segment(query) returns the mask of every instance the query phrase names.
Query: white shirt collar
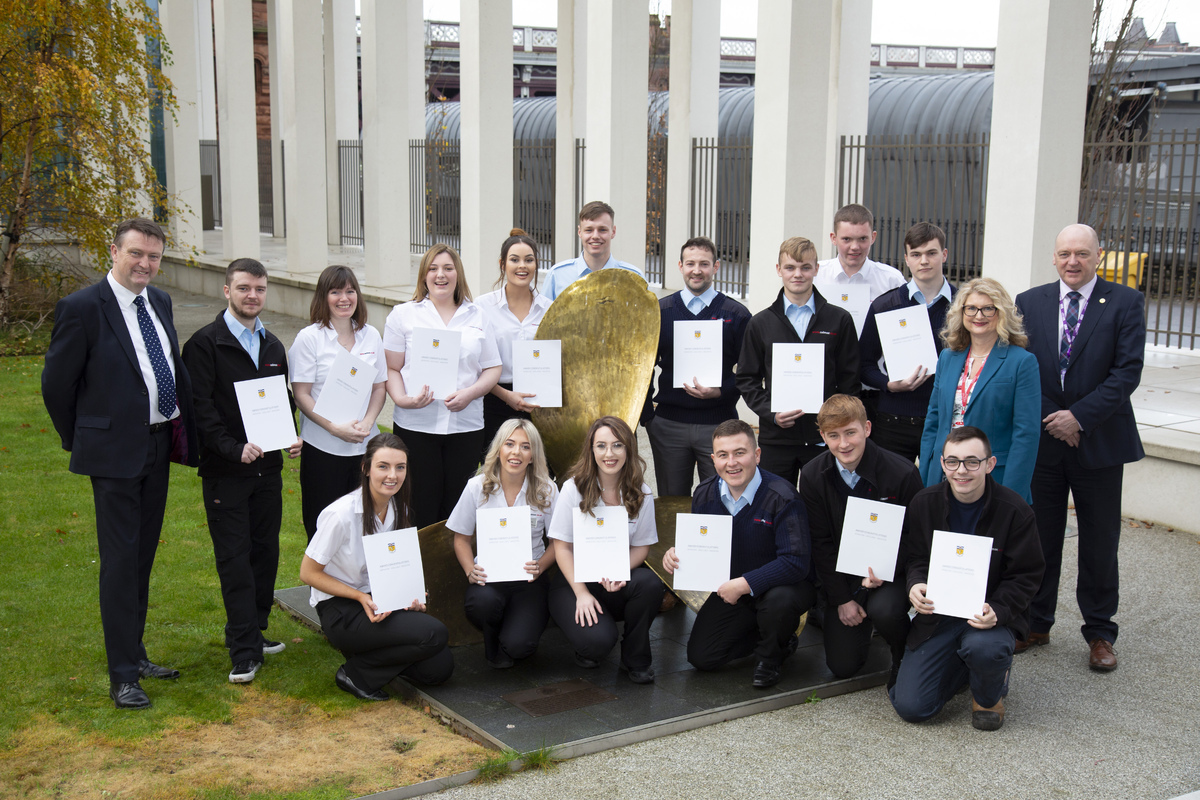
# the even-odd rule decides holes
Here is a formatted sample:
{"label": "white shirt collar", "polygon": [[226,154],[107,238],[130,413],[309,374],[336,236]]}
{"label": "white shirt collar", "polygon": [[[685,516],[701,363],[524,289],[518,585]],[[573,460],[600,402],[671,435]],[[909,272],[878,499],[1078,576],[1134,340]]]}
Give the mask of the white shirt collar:
{"label": "white shirt collar", "polygon": [[1082,286],[1077,290],[1072,290],[1060,277],[1059,286],[1059,293],[1060,301],[1067,296],[1070,291],[1077,291],[1081,294],[1084,301],[1088,301],[1097,283],[1098,277],[1098,273],[1087,283]]}
{"label": "white shirt collar", "polygon": [[935,297],[931,300],[926,299],[914,280],[910,280],[907,285],[908,294],[910,299],[918,299],[926,305],[931,305],[940,297],[944,297],[949,303],[951,300],[951,289],[947,278],[943,277],[943,281],[941,286]]}
{"label": "white shirt collar", "polygon": [[120,284],[110,270],[106,275],[109,284],[119,304],[123,306],[128,306],[133,304],[135,298],[139,296],[145,298],[145,302],[149,304],[148,294],[145,286],[140,292],[136,294]]}

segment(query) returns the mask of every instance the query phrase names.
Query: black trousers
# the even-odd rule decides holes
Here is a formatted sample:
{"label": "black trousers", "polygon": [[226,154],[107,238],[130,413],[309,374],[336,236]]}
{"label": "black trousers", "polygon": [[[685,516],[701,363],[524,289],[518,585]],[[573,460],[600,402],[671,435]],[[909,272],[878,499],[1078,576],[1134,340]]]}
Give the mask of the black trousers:
{"label": "black trousers", "polygon": [[161,532],[167,498],[171,444],[171,429],[166,428],[150,436],[146,459],[138,475],[127,479],[92,477],[99,558],[99,602],[110,681],[118,683],[139,681],[139,661],[148,657],[142,640],[147,613],[150,576]]}
{"label": "black trousers", "polygon": [[358,601],[334,596],[318,603],[317,610],[324,633],[330,643],[346,657],[345,671],[356,687],[371,693],[398,677],[429,685],[437,685],[449,679],[455,666],[448,645],[448,632],[444,624],[428,614],[412,611],[394,611],[381,621],[371,623]]}
{"label": "black trousers", "polygon": [[489,661],[496,660],[502,653],[513,659],[526,658],[534,653],[549,619],[548,600],[549,576],[543,575],[533,582],[511,581],[468,585],[465,594],[464,609],[467,619],[483,632],[486,656]]}
{"label": "black trousers", "polygon": [[837,606],[827,601],[823,623],[827,667],[839,679],[846,679],[858,673],[867,660],[873,628],[878,631],[891,648],[894,664],[898,664],[902,658],[910,623],[908,612],[910,606],[903,582],[892,582],[871,590],[863,589],[856,594],[855,598],[867,613],[867,619],[852,628],[841,623]]}
{"label": "black trousers", "polygon": [[463,489],[478,467],[481,444],[485,434],[483,430],[449,434],[433,434],[414,431],[395,426],[394,431],[405,443],[409,450],[408,480],[412,483],[412,503],[416,526],[422,528],[448,518]]}
{"label": "black trousers", "polygon": [[1058,464],[1037,463],[1032,480],[1033,505],[1046,567],[1041,585],[1030,606],[1030,627],[1033,632],[1048,633],[1054,622],[1062,564],[1062,554],[1067,518],[1068,490],[1072,494],[1078,521],[1078,573],[1076,597],[1084,622],[1080,631],[1087,642],[1099,638],[1115,643],[1119,627],[1113,619],[1119,603],[1119,578],[1118,551],[1121,527],[1121,500],[1123,477],[1123,465],[1092,470],[1082,463],[1077,450],[1071,449]]}
{"label": "black trousers", "polygon": [[690,496],[695,483],[694,472],[698,471],[700,482],[715,475],[715,467],[712,461],[712,434],[718,423],[706,424],[681,423],[656,415],[646,427],[651,447],[659,496]]}
{"label": "black trousers", "polygon": [[649,629],[660,608],[666,588],[662,581],[646,566],[631,570],[631,578],[621,590],[609,593],[600,583],[585,584],[604,610],[594,626],[581,626],[575,621],[576,597],[570,585],[559,572],[551,584],[549,601],[550,613],[580,656],[597,661],[604,660],[616,643],[618,636],[616,621],[623,621],[625,625],[621,648],[621,661],[631,671],[643,671],[651,667],[652,659],[649,636]]}
{"label": "black trousers", "polygon": [[901,417],[877,410],[870,438],[880,447],[903,457],[915,463],[920,453],[920,443],[922,438],[924,417]]}
{"label": "black trousers", "polygon": [[795,634],[801,615],[814,605],[816,595],[815,590],[807,580],[800,583],[776,586],[759,596],[743,595],[736,604],[728,604],[715,592],[708,598],[698,613],[687,646],[687,659],[697,670],[715,670],[732,661],[753,654],[760,660],[777,665],[782,662],[788,641]]}
{"label": "black trousers", "polygon": [[306,442],[302,446],[300,465],[300,478],[303,525],[310,543],[315,534],[319,515],[330,504],[344,495],[361,486],[362,456],[344,456],[329,454]]}
{"label": "black trousers", "polygon": [[226,613],[225,642],[233,665],[246,660],[262,662],[263,631],[267,629],[279,559],[279,535],[282,512],[282,480],[279,471],[259,475],[213,478],[204,478],[202,484],[205,509]]}
{"label": "black trousers", "polygon": [[[488,392],[483,398],[484,417],[483,440],[480,453],[480,463],[482,463],[491,442],[502,424],[506,421],[513,418],[530,419],[530,414],[512,408],[498,397]],[[502,388],[512,391],[512,383],[499,384]]]}
{"label": "black trousers", "polygon": [[793,486],[797,486],[800,472],[804,464],[821,454],[826,449],[822,446],[813,444],[780,445],[776,444],[760,444],[761,450],[760,466],[765,470],[788,480]]}

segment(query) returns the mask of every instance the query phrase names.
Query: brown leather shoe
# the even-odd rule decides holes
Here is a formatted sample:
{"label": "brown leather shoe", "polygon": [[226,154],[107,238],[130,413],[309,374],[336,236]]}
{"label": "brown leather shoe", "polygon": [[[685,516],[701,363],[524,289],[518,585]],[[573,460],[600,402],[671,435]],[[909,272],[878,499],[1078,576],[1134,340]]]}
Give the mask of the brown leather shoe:
{"label": "brown leather shoe", "polygon": [[1043,646],[1048,644],[1050,639],[1049,633],[1041,633],[1031,632],[1025,640],[1016,640],[1014,650],[1014,654],[1019,654],[1024,652],[1032,646]]}
{"label": "brown leather shoe", "polygon": [[1114,671],[1119,664],[1111,642],[1098,638],[1089,643],[1090,649],[1089,666],[1092,670],[1106,672]]}
{"label": "brown leather shoe", "polygon": [[980,730],[991,731],[998,730],[1003,724],[1005,713],[1003,699],[998,700],[995,706],[989,708],[981,706],[972,696],[972,723],[973,727]]}

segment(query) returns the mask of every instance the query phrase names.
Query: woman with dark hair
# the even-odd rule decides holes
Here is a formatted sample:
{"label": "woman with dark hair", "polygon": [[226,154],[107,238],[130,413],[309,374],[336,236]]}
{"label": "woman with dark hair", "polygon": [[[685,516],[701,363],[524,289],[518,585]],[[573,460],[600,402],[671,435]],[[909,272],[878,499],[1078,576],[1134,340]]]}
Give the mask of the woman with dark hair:
{"label": "woman with dark hair", "polygon": [[311,587],[310,604],[316,608],[325,636],[347,659],[335,675],[336,686],[362,700],[388,700],[382,688],[396,676],[433,686],[446,681],[453,671],[453,659],[448,647],[448,631],[442,622],[426,614],[423,598],[415,598],[407,610],[380,613],[373,600],[362,540],[363,536],[411,527],[410,488],[407,478],[408,452],[403,440],[393,434],[381,433],[370,440],[361,462],[361,489],[347,494],[328,506],[319,516],[317,530],[302,559],[300,579]]}
{"label": "woman with dark hair", "polygon": [[[657,542],[654,502],[650,488],[643,480],[645,465],[637,450],[637,441],[630,427],[618,417],[604,416],[592,424],[579,457],[562,487],[549,530],[561,575],[550,591],[550,613],[575,648],[575,661],[584,668],[596,667],[617,642],[616,619],[625,621],[620,664],[634,683],[651,683],[654,679],[648,629],[659,610],[666,586],[643,563],[651,545]],[[630,578],[628,582],[605,579],[597,583],[580,583],[575,580],[573,509],[592,515],[595,508],[623,506],[628,514]]]}
{"label": "woman with dark hair", "polygon": [[[469,583],[465,593],[465,613],[468,619],[483,632],[486,658],[491,667],[501,669],[513,666],[516,660],[533,654],[548,620],[546,572],[555,565],[554,548],[545,546],[545,532],[558,496],[558,490],[549,476],[542,439],[532,421],[511,418],[503,422],[491,443],[479,473],[468,482],[446,524],[454,534],[454,551]],[[486,567],[475,558],[472,549],[477,511],[486,508],[508,509],[515,506],[528,508],[533,559],[525,563],[526,581],[489,582]]]}
{"label": "woman with dark hair", "polygon": [[[375,431],[375,423],[386,398],[387,370],[380,333],[367,322],[367,309],[359,300],[359,283],[349,267],[334,264],[320,274],[310,306],[310,325],[298,332],[288,355],[295,403],[300,410],[300,438],[304,441],[301,452],[300,477],[303,524],[310,542],[315,533],[318,516],[324,508],[359,484],[362,456],[366,449],[366,441]],[[314,408],[337,357],[343,350],[361,359],[376,371],[374,386],[362,419],[332,421],[316,414]]]}
{"label": "woman with dark hair", "polygon": [[[468,480],[475,473],[485,441],[483,430],[483,397],[496,384],[501,372],[501,362],[494,338],[489,334],[482,310],[472,301],[459,254],[446,244],[436,244],[423,256],[413,300],[396,306],[386,320],[384,341],[388,370],[388,392],[395,404],[394,432],[405,440],[421,468],[412,475],[416,525],[422,528],[447,518]],[[456,390],[435,401],[430,386],[417,384],[412,367],[413,332],[423,329],[439,332],[456,331],[462,336],[458,357]]]}

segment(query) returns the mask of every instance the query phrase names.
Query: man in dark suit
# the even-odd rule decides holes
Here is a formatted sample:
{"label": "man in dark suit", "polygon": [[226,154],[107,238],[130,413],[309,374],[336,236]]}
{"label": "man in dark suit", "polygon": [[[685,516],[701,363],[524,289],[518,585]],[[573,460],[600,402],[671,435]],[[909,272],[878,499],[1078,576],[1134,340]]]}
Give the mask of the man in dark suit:
{"label": "man in dark suit", "polygon": [[1119,628],[1112,619],[1118,607],[1118,558],[1123,465],[1143,458],[1144,454],[1129,397],[1140,383],[1145,345],[1143,298],[1139,292],[1096,276],[1102,253],[1095,230],[1078,224],[1065,227],[1055,241],[1054,263],[1061,280],[1028,290],[1015,299],[1027,326],[1029,349],[1037,357],[1041,377],[1043,428],[1032,486],[1033,505],[1046,563],[1045,576],[1030,609],[1030,635],[1016,650],[1048,643],[1057,600],[1069,491],[1074,499],[1079,531],[1078,546],[1079,573],[1076,594],[1084,622],[1081,631],[1090,648],[1089,666],[1096,671],[1111,671],[1118,665],[1113,645]]}
{"label": "man in dark suit", "polygon": [[42,375],[43,400],[64,448],[71,453],[69,470],[92,478],[100,561],[99,596],[112,698],[118,708],[148,708],[151,702],[139,684],[139,678],[178,678],[179,671],[150,663],[142,639],[147,614],[149,579],[165,513],[170,461],[175,459],[194,466],[198,450],[192,422],[190,380],[180,358],[169,295],[149,285],[158,272],[166,237],[154,221],[137,218],[120,223],[111,246],[112,268],[104,279],[61,300],[56,307],[55,324]]}

